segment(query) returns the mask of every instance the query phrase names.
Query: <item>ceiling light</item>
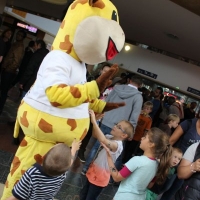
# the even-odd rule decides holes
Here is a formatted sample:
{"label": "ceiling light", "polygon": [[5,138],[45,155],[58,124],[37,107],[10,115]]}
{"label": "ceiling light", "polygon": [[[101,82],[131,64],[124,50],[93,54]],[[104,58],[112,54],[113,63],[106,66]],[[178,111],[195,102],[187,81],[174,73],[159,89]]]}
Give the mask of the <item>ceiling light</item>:
{"label": "ceiling light", "polygon": [[130,46],[128,45],[126,45],[125,48],[126,51],[129,51],[130,50]]}

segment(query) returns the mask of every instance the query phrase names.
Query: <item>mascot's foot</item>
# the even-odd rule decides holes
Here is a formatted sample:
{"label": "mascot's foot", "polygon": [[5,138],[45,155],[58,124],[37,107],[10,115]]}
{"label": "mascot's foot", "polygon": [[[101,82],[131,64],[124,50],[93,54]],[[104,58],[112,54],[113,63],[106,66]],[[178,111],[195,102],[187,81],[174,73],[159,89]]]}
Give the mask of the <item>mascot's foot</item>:
{"label": "mascot's foot", "polygon": [[17,147],[20,143],[20,142],[19,138],[13,138],[12,144],[17,145]]}

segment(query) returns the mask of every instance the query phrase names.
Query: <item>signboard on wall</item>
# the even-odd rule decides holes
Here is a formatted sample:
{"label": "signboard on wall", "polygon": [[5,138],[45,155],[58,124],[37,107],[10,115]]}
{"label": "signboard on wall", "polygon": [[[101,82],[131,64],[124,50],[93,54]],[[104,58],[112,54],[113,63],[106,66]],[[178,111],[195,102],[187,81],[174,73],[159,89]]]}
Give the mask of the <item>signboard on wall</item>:
{"label": "signboard on wall", "polygon": [[189,88],[188,86],[187,91],[196,95],[200,96],[200,91],[190,87]]}
{"label": "signboard on wall", "polygon": [[137,72],[141,74],[145,75],[154,79],[158,79],[157,78],[158,75],[153,73],[140,68],[138,68]]}

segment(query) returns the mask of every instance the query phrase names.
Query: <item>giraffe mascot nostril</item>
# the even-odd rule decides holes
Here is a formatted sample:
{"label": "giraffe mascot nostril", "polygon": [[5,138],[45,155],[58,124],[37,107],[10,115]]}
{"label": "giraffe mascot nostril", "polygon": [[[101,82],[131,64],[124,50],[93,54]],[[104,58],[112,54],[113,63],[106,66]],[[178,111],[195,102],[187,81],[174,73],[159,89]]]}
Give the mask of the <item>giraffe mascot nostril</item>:
{"label": "giraffe mascot nostril", "polygon": [[14,134],[14,138],[18,138],[19,127],[21,126],[25,136],[16,153],[5,186],[2,200],[4,200],[10,196],[13,187],[28,168],[36,162],[41,163],[44,155],[51,147],[57,143],[63,142],[70,146],[74,138],[82,140],[87,133],[89,122],[88,108],[93,109],[98,114],[124,105],[121,103],[107,103],[98,99],[100,92],[107,87],[111,79],[118,69],[117,65],[113,65],[109,71],[95,81],[86,82],[86,70],[85,63],[90,64],[97,64],[113,58],[123,47],[125,39],[123,31],[119,25],[117,11],[110,0],[76,0],[70,6],[56,36],[52,46],[52,50],[44,59],[38,72],[36,81],[19,106]]}

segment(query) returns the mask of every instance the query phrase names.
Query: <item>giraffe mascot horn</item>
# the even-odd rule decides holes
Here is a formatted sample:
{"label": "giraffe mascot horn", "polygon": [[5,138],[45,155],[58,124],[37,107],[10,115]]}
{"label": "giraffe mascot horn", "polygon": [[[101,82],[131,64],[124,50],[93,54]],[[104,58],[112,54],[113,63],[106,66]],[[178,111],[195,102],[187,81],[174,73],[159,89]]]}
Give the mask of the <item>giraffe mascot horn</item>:
{"label": "giraffe mascot horn", "polygon": [[110,0],[75,0],[70,6],[56,36],[52,46],[52,50],[44,59],[40,66],[35,83],[22,101],[19,107],[16,122],[14,137],[18,138],[19,124],[25,135],[14,157],[7,180],[5,184],[2,200],[7,199],[11,194],[13,187],[19,180],[25,171],[35,163],[42,163],[42,159],[48,150],[57,143],[65,143],[70,147],[74,138],[82,140],[87,133],[89,125],[89,119],[88,108],[92,109],[97,113],[123,106],[116,103],[109,107],[109,104],[98,99],[100,92],[108,85],[110,80],[117,70],[116,64],[101,78],[96,81],[86,82],[86,70],[85,63],[90,64],[97,64],[113,58],[123,48],[125,39],[124,33],[119,23],[117,10]]}

